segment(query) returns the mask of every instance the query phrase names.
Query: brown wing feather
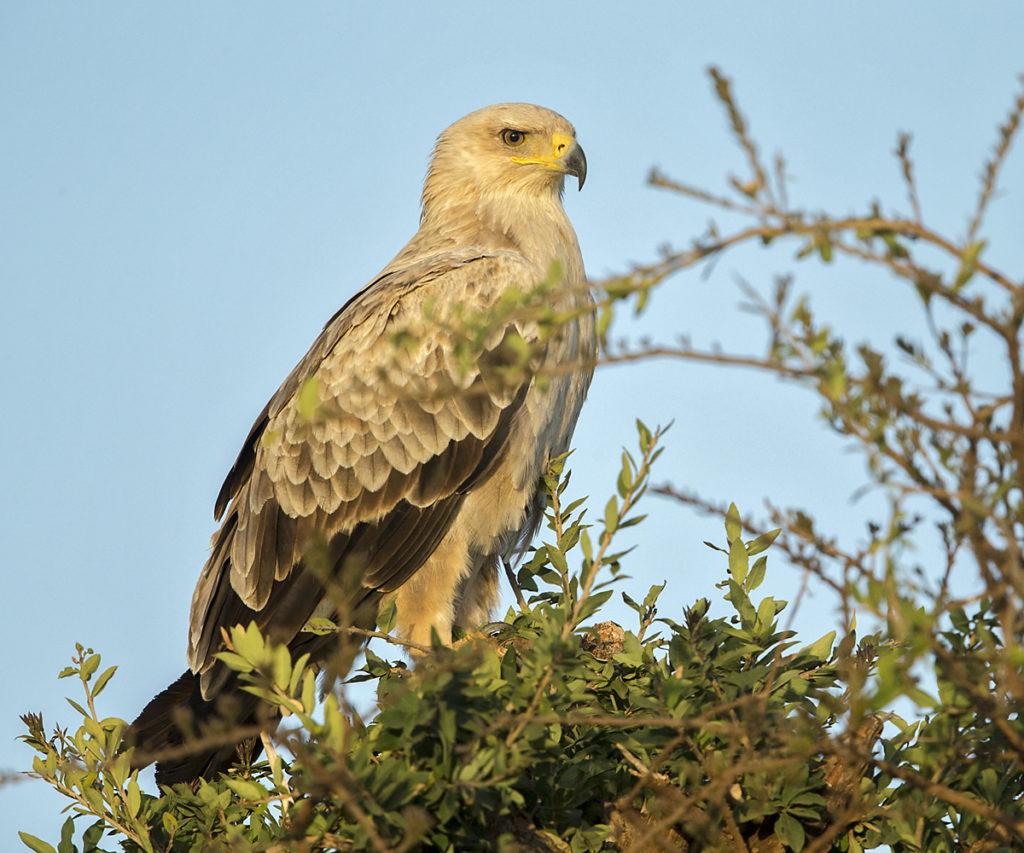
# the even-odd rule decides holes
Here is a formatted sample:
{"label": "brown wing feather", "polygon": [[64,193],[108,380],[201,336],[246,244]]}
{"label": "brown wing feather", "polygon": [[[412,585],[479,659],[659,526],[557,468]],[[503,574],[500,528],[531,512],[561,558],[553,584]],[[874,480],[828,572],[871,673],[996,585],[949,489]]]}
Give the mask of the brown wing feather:
{"label": "brown wing feather", "polygon": [[448,272],[482,261],[502,260],[509,265],[522,264],[510,253],[468,250],[439,253],[397,270],[388,269],[349,299],[328,321],[318,338],[268,402],[254,422],[216,498],[214,516],[219,522],[230,503],[237,495],[254,470],[257,451],[270,418],[291,402],[304,381],[314,374],[326,356],[331,353],[350,329],[390,301],[392,310],[406,290],[431,283]]}
{"label": "brown wing feather", "polygon": [[[451,365],[452,337],[438,306],[459,306],[459,311],[487,310],[501,294],[495,288],[528,283],[539,275],[514,253],[448,253],[383,276],[359,293],[334,318],[257,419],[217,498],[217,514],[225,516],[193,598],[188,662],[195,672],[204,672],[203,693],[210,696],[224,676],[214,664],[221,629],[255,619],[260,627],[285,643],[294,639],[323,597],[323,584],[303,562],[303,554],[317,536],[327,543],[332,574],[361,565],[366,596],[396,589],[414,574],[442,541],[469,487],[503,456],[511,425],[523,405],[527,383],[514,390],[494,386],[493,375],[482,376],[478,364]],[[310,377],[316,380],[321,405],[313,416],[299,410],[298,392]],[[498,330],[480,364],[501,363],[502,331]],[[435,315],[424,323],[429,307]]]}

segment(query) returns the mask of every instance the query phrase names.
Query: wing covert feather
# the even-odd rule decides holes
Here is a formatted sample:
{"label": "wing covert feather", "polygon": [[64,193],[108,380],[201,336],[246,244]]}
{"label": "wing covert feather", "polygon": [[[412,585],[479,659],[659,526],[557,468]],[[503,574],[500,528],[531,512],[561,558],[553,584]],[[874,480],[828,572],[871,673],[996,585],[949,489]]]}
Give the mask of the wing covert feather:
{"label": "wing covert feather", "polygon": [[[507,389],[480,366],[502,363],[497,351],[510,327],[489,335],[483,356],[468,365],[448,357],[455,349],[452,326],[459,317],[488,311],[508,288],[529,286],[543,276],[514,251],[442,253],[401,269],[388,270],[350,300],[330,322],[257,419],[217,498],[217,514],[227,513],[193,599],[188,663],[196,671],[210,670],[220,641],[220,628],[254,619],[281,639],[290,642],[322,597],[313,595],[308,607],[291,602],[282,610],[296,577],[308,573],[300,561],[316,535],[327,540],[336,571],[355,560],[365,567],[364,585],[370,590],[395,590],[421,566],[444,537],[469,486],[502,457],[512,421],[522,409],[528,382]],[[320,400],[313,413],[299,403],[299,391],[312,379]],[[526,340],[536,336],[535,329],[514,327]]]}

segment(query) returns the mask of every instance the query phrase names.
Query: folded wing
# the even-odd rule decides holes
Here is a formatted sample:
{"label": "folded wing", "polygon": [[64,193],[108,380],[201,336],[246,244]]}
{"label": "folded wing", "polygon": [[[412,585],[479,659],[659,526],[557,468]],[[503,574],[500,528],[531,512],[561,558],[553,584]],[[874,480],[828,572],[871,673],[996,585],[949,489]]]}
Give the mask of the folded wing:
{"label": "folded wing", "polygon": [[[325,581],[352,591],[352,606],[397,589],[421,567],[446,535],[469,488],[494,469],[508,452],[509,437],[531,381],[521,366],[522,341],[537,341],[536,329],[511,320],[495,323],[485,319],[504,293],[531,285],[544,276],[513,251],[440,253],[402,269],[388,271],[350,300],[335,316],[256,421],[218,497],[216,512],[223,519],[192,600],[188,660],[191,671],[202,674],[203,693],[209,698],[228,675],[214,658],[221,645],[221,629],[252,620],[279,642],[291,643],[324,598]],[[304,557],[312,546],[321,547],[322,565],[315,567]]]}

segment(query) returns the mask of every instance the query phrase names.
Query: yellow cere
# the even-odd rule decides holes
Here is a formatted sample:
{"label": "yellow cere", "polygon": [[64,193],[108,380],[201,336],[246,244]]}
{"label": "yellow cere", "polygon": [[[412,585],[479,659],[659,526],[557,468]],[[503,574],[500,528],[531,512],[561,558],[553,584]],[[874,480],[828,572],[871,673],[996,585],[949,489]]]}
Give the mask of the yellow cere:
{"label": "yellow cere", "polygon": [[543,155],[531,157],[511,157],[512,161],[521,164],[529,164],[544,165],[555,170],[559,168],[558,162],[565,153],[570,150],[574,142],[573,137],[557,132],[552,135],[552,153],[548,155]]}

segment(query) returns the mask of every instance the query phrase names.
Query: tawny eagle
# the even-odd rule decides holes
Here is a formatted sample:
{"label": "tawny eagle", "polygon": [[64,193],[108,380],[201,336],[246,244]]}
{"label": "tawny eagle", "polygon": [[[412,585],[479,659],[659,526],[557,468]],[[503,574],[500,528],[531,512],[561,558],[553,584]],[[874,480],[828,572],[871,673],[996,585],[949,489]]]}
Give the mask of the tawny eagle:
{"label": "tawny eagle", "polygon": [[[590,382],[596,347],[594,319],[577,238],[562,205],[565,176],[575,176],[583,187],[587,164],[571,123],[551,109],[511,102],[479,109],[451,125],[438,138],[423,188],[420,229],[390,263],[336,313],[257,418],[216,499],[215,516],[221,521],[192,599],[186,673],[147,705],[130,730],[140,758],[176,749],[156,766],[158,783],[207,778],[231,764],[234,743],[190,747],[179,723],[187,716],[197,732],[220,704],[242,725],[258,720],[259,703],[216,656],[223,648],[223,630],[255,621],[263,633],[301,653],[324,656],[328,638],[302,629],[317,614],[371,625],[380,600],[396,594],[398,634],[412,642],[429,644],[433,630],[447,642],[455,625],[473,629],[486,622],[498,598],[499,563],[520,551],[536,529],[544,507],[539,483],[548,459],[566,450]],[[538,290],[561,322],[544,324],[520,308]]]}

